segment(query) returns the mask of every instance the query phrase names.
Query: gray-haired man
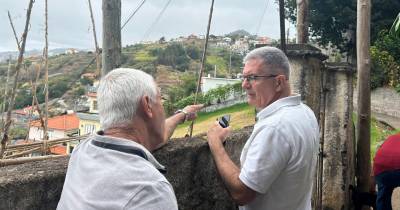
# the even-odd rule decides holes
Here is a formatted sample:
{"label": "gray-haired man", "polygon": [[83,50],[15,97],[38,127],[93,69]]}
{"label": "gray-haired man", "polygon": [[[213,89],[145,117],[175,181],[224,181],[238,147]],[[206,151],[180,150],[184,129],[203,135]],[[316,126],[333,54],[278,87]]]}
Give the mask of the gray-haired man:
{"label": "gray-haired man", "polygon": [[165,171],[164,167],[156,160],[150,152],[165,144],[178,124],[186,119],[193,120],[196,116],[196,112],[201,109],[203,105],[196,105],[188,106],[166,120],[161,99],[161,94],[153,78],[148,74],[138,70],[121,68],[109,72],[100,82],[97,94],[101,127],[103,131],[91,136],[76,147],[71,156],[61,197],[57,209],[172,209],[178,209],[176,200],[172,186],[161,173]]}
{"label": "gray-haired man", "polygon": [[223,128],[216,122],[208,132],[208,142],[218,170],[232,197],[241,206],[240,209],[252,210],[256,209],[263,210],[311,210],[311,196],[313,176],[315,169],[318,146],[319,131],[317,121],[311,109],[302,103],[299,95],[291,95],[289,80],[290,67],[288,59],[281,50],[271,47],[264,47],[253,50],[244,59],[243,79],[242,88],[246,91],[249,104],[256,107],[259,111],[257,115],[258,120],[251,135],[244,146],[240,159],[241,167],[236,166],[226,153],[222,143],[229,134],[230,128]]}

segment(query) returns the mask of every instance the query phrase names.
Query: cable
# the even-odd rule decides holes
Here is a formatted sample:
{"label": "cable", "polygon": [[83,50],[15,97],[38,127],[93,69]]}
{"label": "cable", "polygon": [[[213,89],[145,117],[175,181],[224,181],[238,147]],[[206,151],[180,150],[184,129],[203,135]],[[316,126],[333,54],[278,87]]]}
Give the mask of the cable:
{"label": "cable", "polygon": [[261,27],[261,25],[263,21],[265,14],[269,5],[269,0],[267,0],[266,6],[265,7],[261,18],[256,29],[256,31],[255,35],[257,36]]}
{"label": "cable", "polygon": [[138,8],[137,6],[136,8],[129,17],[124,23],[121,28],[121,31],[131,19],[137,12],[142,6],[145,2],[147,0],[141,0],[143,1],[139,4]]}
{"label": "cable", "polygon": [[143,42],[146,38],[147,39],[151,32],[153,28],[157,23],[160,19],[163,14],[172,0],[168,0],[167,4],[164,7],[160,12],[157,17],[155,21],[152,24],[147,30],[142,39]]}

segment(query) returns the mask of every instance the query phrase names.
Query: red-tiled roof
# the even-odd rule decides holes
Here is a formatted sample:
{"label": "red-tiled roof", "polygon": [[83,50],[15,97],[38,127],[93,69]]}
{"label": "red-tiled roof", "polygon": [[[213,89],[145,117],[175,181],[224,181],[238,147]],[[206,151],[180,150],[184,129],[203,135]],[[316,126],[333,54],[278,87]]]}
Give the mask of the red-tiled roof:
{"label": "red-tiled roof", "polygon": [[[65,130],[65,131],[69,130],[78,129],[79,127],[79,119],[76,114],[77,113],[72,113],[74,114],[69,114],[58,116],[51,118],[48,119],[48,128],[50,129],[61,130]],[[41,127],[41,125],[40,120],[36,120],[31,122],[31,126],[34,127]]]}
{"label": "red-tiled roof", "polygon": [[59,145],[55,145],[55,146],[50,147],[50,153],[52,154],[61,155],[65,155],[67,154],[66,150],[66,146]]}
{"label": "red-tiled roof", "polygon": [[24,110],[20,109],[12,111],[16,114],[25,115],[27,114]]}

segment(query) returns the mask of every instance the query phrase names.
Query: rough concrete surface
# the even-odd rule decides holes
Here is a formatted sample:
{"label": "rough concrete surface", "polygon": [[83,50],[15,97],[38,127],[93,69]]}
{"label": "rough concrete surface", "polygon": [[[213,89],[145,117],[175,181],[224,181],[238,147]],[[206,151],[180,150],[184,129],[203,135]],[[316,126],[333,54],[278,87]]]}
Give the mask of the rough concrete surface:
{"label": "rough concrete surface", "polygon": [[[230,198],[217,172],[207,143],[202,137],[198,136],[191,139],[178,139],[170,141],[167,145],[155,152],[156,159],[167,167],[167,172],[166,176],[173,186],[178,202],[179,208],[183,210],[224,210],[237,209],[237,207]],[[0,168],[0,209],[15,210],[13,209],[24,210],[41,209],[45,210],[55,209],[59,199],[62,189],[68,162],[68,158],[60,158],[56,159],[41,161]],[[238,163],[241,151],[244,144],[251,132],[252,128],[248,127],[238,132],[234,132],[227,140],[225,147],[236,163]]]}

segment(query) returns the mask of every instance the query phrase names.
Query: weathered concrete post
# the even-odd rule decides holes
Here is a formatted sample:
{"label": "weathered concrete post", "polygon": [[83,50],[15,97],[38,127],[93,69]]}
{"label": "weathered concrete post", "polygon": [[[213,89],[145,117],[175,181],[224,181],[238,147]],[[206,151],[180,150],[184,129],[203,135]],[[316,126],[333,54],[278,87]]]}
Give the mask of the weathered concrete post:
{"label": "weathered concrete post", "polygon": [[[292,86],[292,92],[300,94],[302,97],[302,101],[309,106],[314,112],[317,118],[320,119],[324,115],[320,111],[321,102],[322,80],[324,66],[322,62],[328,57],[320,52],[322,51],[310,45],[304,44],[292,44],[288,46],[288,50],[287,54],[290,61],[291,69],[290,82]],[[321,177],[322,171],[322,155],[319,154],[313,190],[313,205],[314,209],[320,209],[322,205],[322,181]],[[320,143],[322,144],[323,140],[323,136],[321,136]],[[322,124],[319,119],[319,124]]]}
{"label": "weathered concrete post", "polygon": [[323,76],[324,89],[322,97],[323,104],[322,104],[324,116],[321,120],[322,128],[322,133],[324,141],[323,152],[324,156],[323,161],[322,186],[322,209],[330,210],[331,209],[350,209],[350,197],[349,184],[354,185],[354,166],[355,162],[354,155],[355,148],[354,141],[354,129],[352,119],[353,108],[352,104],[353,96],[353,69],[350,65],[342,63],[338,64],[331,63],[326,65],[326,70]]}
{"label": "weathered concrete post", "polygon": [[103,18],[103,33],[102,56],[102,76],[103,76],[113,69],[120,67],[121,63],[121,0],[103,0],[102,4]]}
{"label": "weathered concrete post", "polygon": [[286,47],[288,48],[287,55],[290,61],[291,69],[290,82],[292,86],[292,92],[300,94],[302,97],[302,101],[310,107],[314,112],[318,119],[319,118],[320,110],[320,95],[322,84],[321,78],[322,78],[323,61],[328,57],[321,53],[319,49],[307,44],[291,44]]}

